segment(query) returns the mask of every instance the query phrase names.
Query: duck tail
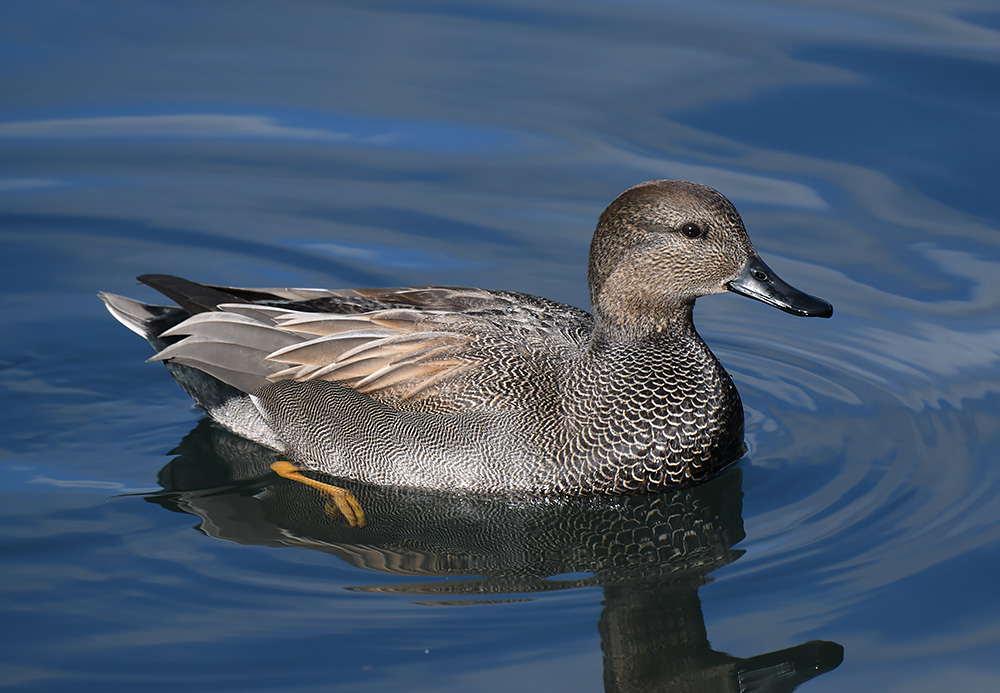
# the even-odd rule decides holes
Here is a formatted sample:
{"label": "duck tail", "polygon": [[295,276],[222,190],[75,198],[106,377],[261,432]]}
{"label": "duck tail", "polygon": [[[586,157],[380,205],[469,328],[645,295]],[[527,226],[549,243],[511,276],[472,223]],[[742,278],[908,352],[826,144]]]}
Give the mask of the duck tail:
{"label": "duck tail", "polygon": [[190,316],[205,312],[217,311],[220,303],[244,303],[246,300],[219,287],[215,287],[199,284],[176,276],[161,274],[145,274],[137,277],[138,281],[158,291],[168,298],[174,301]]}
{"label": "duck tail", "polygon": [[[165,362],[167,369],[182,388],[213,418],[227,428],[252,440],[275,449],[280,449],[277,439],[245,392],[197,368],[174,362]],[[100,292],[99,296],[111,314],[126,327],[148,341],[158,353],[182,338],[175,336],[160,337],[164,333],[191,316],[185,308],[148,304],[115,294]]]}
{"label": "duck tail", "polygon": [[173,306],[164,306],[148,304],[132,299],[118,295],[99,291],[99,296],[112,316],[129,329],[152,343],[154,347],[158,349],[163,347],[155,343],[160,334],[187,317],[186,313]]}

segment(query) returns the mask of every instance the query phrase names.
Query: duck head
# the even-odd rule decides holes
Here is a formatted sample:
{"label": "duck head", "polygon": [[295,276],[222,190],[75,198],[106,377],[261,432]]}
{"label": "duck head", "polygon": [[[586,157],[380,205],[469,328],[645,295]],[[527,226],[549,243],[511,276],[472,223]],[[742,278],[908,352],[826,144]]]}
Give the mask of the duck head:
{"label": "duck head", "polygon": [[635,338],[665,329],[678,321],[689,322],[694,301],[701,296],[732,291],[799,316],[831,317],[833,308],[828,302],[801,292],[781,280],[757,255],[736,209],[722,194],[707,186],[684,181],[654,180],[630,188],[613,201],[601,216],[592,241],[588,274],[592,305],[599,324]]}

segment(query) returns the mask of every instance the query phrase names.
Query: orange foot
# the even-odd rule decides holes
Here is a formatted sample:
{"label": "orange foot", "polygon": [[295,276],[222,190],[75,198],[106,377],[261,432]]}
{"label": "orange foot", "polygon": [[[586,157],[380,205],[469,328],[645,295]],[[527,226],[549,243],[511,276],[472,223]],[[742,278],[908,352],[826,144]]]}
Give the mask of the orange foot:
{"label": "orange foot", "polygon": [[271,469],[281,477],[303,483],[319,490],[326,495],[336,509],[345,519],[351,527],[364,527],[366,523],[364,511],[355,496],[347,489],[317,481],[305,476],[289,462],[281,460],[272,464]]}

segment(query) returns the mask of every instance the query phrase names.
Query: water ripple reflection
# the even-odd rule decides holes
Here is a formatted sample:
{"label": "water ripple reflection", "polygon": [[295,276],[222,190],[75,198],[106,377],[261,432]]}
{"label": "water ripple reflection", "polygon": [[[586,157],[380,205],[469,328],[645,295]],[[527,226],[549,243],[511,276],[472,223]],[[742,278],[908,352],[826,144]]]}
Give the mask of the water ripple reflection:
{"label": "water ripple reflection", "polygon": [[[970,289],[964,303],[948,297],[930,304],[903,297],[888,297],[853,281],[834,283],[831,295],[840,295],[830,333],[793,324],[778,327],[772,317],[756,312],[726,312],[720,332],[712,316],[711,340],[737,382],[747,410],[747,438],[752,451],[745,462],[747,495],[745,557],[721,571],[727,577],[741,576],[755,583],[779,585],[791,574],[802,581],[826,585],[830,603],[790,603],[786,607],[799,625],[784,624],[794,630],[818,615],[870,601],[878,591],[999,543],[1000,533],[989,507],[1000,494],[1000,472],[994,460],[1000,439],[1000,425],[993,414],[1000,402],[1000,385],[995,376],[1000,358],[1000,331],[968,316],[1000,308],[1000,266],[965,253],[935,253],[953,276],[959,275]],[[897,306],[891,329],[866,316],[868,305]],[[925,318],[931,311],[949,315],[933,324]]]}
{"label": "water ripple reflection", "polygon": [[[209,535],[243,544],[291,547],[329,553],[372,574],[354,576],[361,584],[331,586],[299,570],[288,571],[278,561],[265,568],[242,564],[212,578],[227,582],[219,609],[241,592],[257,602],[261,594],[286,595],[303,592],[336,601],[348,591],[411,597],[416,603],[441,606],[513,604],[540,593],[591,587],[602,588],[604,599],[597,626],[604,654],[604,681],[608,690],[675,690],[709,682],[713,691],[792,690],[801,683],[839,666],[844,652],[839,644],[815,640],[778,651],[741,659],[714,650],[708,640],[698,592],[708,574],[740,557],[742,551],[731,548],[744,537],[741,513],[741,473],[737,468],[702,486],[660,495],[585,499],[480,497],[345,483],[366,510],[367,526],[351,527],[325,509],[323,498],[312,489],[268,473],[277,454],[238,438],[205,421],[190,433],[177,449],[178,456],[159,474],[166,491],[148,496],[149,501],[202,518],[200,529]],[[296,627],[280,619],[277,627]]]}

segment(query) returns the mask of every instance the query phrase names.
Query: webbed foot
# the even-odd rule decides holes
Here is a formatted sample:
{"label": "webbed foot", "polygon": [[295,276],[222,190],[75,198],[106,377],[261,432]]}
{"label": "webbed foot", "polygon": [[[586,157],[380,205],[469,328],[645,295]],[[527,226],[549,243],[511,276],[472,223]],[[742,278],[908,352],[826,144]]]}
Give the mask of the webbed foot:
{"label": "webbed foot", "polygon": [[327,511],[331,514],[339,513],[351,527],[363,528],[367,523],[364,512],[356,497],[348,490],[340,487],[318,481],[305,476],[293,465],[287,461],[281,460],[271,464],[271,469],[281,477],[305,484],[321,491],[328,499]]}

